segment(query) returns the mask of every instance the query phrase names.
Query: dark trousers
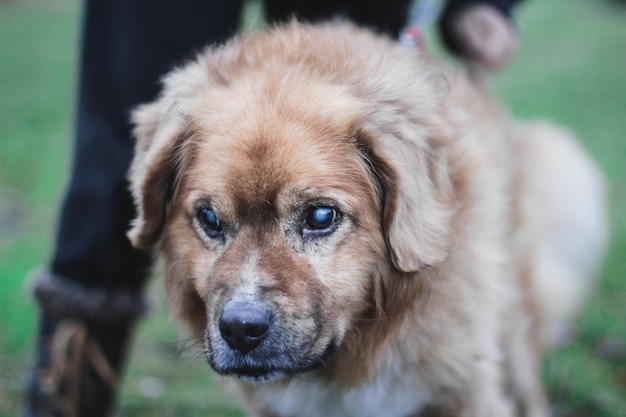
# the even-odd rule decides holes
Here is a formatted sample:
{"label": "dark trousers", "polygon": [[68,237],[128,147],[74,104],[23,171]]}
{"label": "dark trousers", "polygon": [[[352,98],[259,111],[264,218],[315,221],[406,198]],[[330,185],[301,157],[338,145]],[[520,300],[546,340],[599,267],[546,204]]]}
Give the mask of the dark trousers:
{"label": "dark trousers", "polygon": [[[130,132],[129,113],[137,105],[154,99],[159,89],[158,79],[175,64],[183,62],[206,45],[222,41],[233,35],[238,26],[242,0],[87,0],[85,10],[75,148],[72,173],[62,209],[51,272],[55,276],[64,278],[85,286],[121,290],[140,291],[147,277],[151,258],[149,253],[133,249],[125,236],[135,212],[128,190],[126,175],[132,157],[133,143]],[[269,21],[287,20],[294,16],[304,20],[321,20],[340,14],[358,23],[395,36],[403,25],[407,14],[408,1],[358,0],[335,1],[329,0],[267,0],[265,4]]]}

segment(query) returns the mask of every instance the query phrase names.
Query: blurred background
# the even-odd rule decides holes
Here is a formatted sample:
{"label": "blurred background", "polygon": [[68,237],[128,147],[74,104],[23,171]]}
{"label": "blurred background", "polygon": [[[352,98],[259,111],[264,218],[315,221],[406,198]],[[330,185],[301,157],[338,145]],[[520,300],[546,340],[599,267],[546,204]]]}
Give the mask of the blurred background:
{"label": "blurred background", "polygon": [[[555,417],[626,417],[626,0],[527,0],[517,8],[516,17],[522,48],[514,63],[490,80],[494,91],[514,116],[524,119],[551,119],[574,130],[608,178],[611,210],[611,244],[602,279],[579,320],[572,343],[548,353],[544,365],[544,378],[550,394]],[[81,12],[82,3],[77,0],[0,0],[0,417],[15,416],[22,398],[22,389],[32,358],[36,311],[28,290],[28,275],[45,265],[50,255],[58,208],[67,178],[71,152]],[[140,323],[121,395],[118,416],[244,416],[203,360],[198,347],[193,347],[175,329],[162,302],[161,283],[157,275],[151,284],[152,313]],[[249,1],[242,25],[249,28],[261,25],[260,2]],[[429,50],[442,52],[432,29],[427,35]]]}

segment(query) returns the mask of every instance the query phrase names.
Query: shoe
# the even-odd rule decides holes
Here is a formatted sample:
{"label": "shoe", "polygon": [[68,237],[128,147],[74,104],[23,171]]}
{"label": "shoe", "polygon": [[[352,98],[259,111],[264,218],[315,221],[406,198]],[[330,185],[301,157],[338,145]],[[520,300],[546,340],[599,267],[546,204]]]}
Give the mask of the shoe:
{"label": "shoe", "polygon": [[45,312],[41,320],[37,359],[28,384],[27,395],[27,406],[23,417],[103,417],[109,415],[119,383],[119,373],[125,354],[130,329],[128,325],[105,326],[91,324],[75,319],[53,319]]}
{"label": "shoe", "polygon": [[[134,306],[127,311],[111,311],[102,300],[107,299],[114,301],[107,292],[90,289],[64,279],[48,275],[37,278],[35,285],[35,296],[42,309],[39,327],[35,365],[30,375],[26,392],[26,403],[22,417],[105,417],[111,413],[119,386],[120,377],[134,323],[144,307],[141,297],[137,297],[137,304],[129,303]],[[123,294],[126,302],[136,294]],[[65,297],[74,301],[64,302]]]}

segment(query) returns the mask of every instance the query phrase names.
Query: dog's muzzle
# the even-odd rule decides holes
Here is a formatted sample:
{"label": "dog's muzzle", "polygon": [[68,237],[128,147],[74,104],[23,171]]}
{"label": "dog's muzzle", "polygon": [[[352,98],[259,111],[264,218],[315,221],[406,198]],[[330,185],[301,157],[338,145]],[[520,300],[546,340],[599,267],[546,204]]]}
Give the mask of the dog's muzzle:
{"label": "dog's muzzle", "polygon": [[293,316],[280,318],[267,303],[255,299],[249,300],[231,299],[223,305],[213,324],[208,327],[205,336],[207,360],[213,369],[221,375],[231,375],[242,379],[256,382],[261,381],[277,380],[287,376],[310,371],[322,365],[337,349],[337,338],[320,336],[320,327],[313,316],[300,318],[309,324],[303,327],[308,330],[295,332],[293,324],[287,324],[284,320],[294,320]]}

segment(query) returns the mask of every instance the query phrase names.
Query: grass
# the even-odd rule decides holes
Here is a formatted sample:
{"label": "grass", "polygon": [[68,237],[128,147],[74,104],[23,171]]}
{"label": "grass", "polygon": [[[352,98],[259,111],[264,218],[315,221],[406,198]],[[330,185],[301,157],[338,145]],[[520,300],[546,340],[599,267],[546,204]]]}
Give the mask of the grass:
{"label": "grass", "polygon": [[[517,11],[522,48],[516,62],[492,80],[494,91],[517,117],[552,119],[576,132],[608,177],[612,211],[611,244],[602,281],[578,323],[577,339],[570,345],[547,354],[543,375],[552,397],[555,416],[626,417],[626,48],[626,4],[616,1],[554,0],[523,3]],[[70,161],[80,19],[79,0],[0,0],[0,417],[15,415],[21,400],[21,391],[33,350],[35,309],[26,289],[28,272],[46,263],[51,250],[54,224]],[[140,323],[120,402],[119,416],[243,416],[242,412],[201,358],[196,347],[186,348],[187,344],[170,324],[162,302],[160,281],[156,278],[152,289],[154,312]],[[245,24],[254,24],[254,13],[249,14]]]}

